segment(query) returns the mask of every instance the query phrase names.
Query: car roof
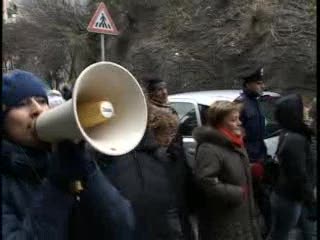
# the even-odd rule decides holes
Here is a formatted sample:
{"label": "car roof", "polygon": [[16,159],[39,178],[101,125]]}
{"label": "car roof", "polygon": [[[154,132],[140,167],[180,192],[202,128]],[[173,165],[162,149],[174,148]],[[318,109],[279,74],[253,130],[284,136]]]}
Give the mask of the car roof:
{"label": "car roof", "polygon": [[[234,101],[242,92],[242,90],[211,90],[207,91],[198,91],[181,93],[170,95],[169,96],[169,101],[180,100],[191,100],[197,102],[197,104],[208,105],[208,106],[212,104],[214,102],[220,100]],[[262,95],[267,95],[277,97],[281,96],[280,95],[280,94],[273,92],[267,91]]]}

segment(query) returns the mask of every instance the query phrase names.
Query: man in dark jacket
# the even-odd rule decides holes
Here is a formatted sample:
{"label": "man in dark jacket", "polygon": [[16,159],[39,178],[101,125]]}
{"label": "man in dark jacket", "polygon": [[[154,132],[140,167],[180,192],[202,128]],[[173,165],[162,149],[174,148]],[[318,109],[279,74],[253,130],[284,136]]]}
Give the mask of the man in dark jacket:
{"label": "man in dark jacket", "polygon": [[[132,238],[133,218],[130,203],[122,197],[100,170],[85,150],[83,143],[75,144],[69,141],[58,143],[53,155],[50,150],[50,145],[39,140],[35,134],[34,123],[38,116],[48,109],[48,101],[45,89],[40,79],[28,72],[18,70],[3,76],[2,95],[3,102],[1,116],[3,123],[3,135],[1,159],[2,199],[2,239],[50,240],[87,239],[120,239],[127,240]],[[77,180],[81,180],[85,189],[70,187]]]}
{"label": "man in dark jacket", "polygon": [[167,214],[171,228],[174,228],[176,232],[183,232],[183,234],[178,235],[173,239],[190,239],[190,229],[188,221],[188,215],[191,203],[191,195],[189,191],[192,191],[192,177],[191,170],[187,164],[186,157],[184,152],[182,136],[179,132],[179,120],[178,115],[174,109],[168,104],[168,92],[166,83],[163,79],[153,76],[146,76],[142,78],[147,97],[148,109],[148,131],[150,131],[154,138],[158,146],[157,154],[159,158],[168,160],[168,178],[174,199],[174,205],[168,210]]}
{"label": "man in dark jacket", "polygon": [[265,188],[261,182],[264,170],[263,167],[263,163],[266,157],[267,153],[266,147],[264,142],[265,128],[265,117],[261,110],[258,99],[263,94],[264,86],[265,88],[263,77],[263,68],[259,68],[253,73],[248,76],[243,78],[243,92],[235,101],[243,103],[243,108],[240,115],[240,119],[245,132],[244,137],[244,141],[251,165],[251,170],[253,181],[254,195],[266,223],[267,230],[270,226],[270,207],[268,195]]}
{"label": "man in dark jacket", "polygon": [[[187,240],[191,239],[190,227],[188,223],[188,214],[186,206],[186,196],[181,194],[185,193],[186,184],[180,180],[185,180],[185,176],[183,172],[176,172],[179,162],[172,160],[164,152],[161,146],[156,142],[152,132],[147,130],[144,137],[138,146],[133,151],[121,156],[108,156],[98,153],[97,158],[102,171],[121,193],[125,197],[131,202],[133,208],[135,219],[135,223],[134,240]],[[177,214],[178,218],[173,217]],[[178,188],[181,193],[177,192]]]}
{"label": "man in dark jacket", "polygon": [[240,118],[243,127],[245,131],[245,137],[244,139],[249,158],[251,163],[261,162],[265,159],[266,155],[266,147],[264,142],[265,126],[265,118],[260,108],[258,99],[263,93],[264,87],[265,87],[263,79],[263,68],[259,68],[258,70],[243,79],[243,93],[235,100],[243,103],[243,109],[241,113]]}

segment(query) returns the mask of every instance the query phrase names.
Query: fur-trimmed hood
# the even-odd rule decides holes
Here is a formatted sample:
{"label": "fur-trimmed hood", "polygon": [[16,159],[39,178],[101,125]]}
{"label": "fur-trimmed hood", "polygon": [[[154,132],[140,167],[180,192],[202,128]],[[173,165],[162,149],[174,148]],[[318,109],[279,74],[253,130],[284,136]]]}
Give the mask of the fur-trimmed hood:
{"label": "fur-trimmed hood", "polygon": [[176,136],[178,129],[179,124],[179,120],[178,116],[173,110],[171,107],[163,107],[155,105],[149,102],[148,107],[148,128],[153,130],[156,141],[159,145],[164,146],[168,146],[170,143]]}
{"label": "fur-trimmed hood", "polygon": [[211,143],[217,145],[223,146],[225,147],[234,148],[234,147],[231,141],[228,139],[222,134],[217,130],[211,127],[205,126],[201,127],[199,127],[195,128],[193,132],[193,136],[197,143],[200,144],[206,142]]}

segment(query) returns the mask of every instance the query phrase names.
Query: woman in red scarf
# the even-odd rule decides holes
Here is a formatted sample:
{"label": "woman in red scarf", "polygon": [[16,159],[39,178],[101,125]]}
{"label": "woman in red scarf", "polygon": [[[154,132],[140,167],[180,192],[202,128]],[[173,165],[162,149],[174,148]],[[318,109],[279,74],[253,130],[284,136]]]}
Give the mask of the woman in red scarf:
{"label": "woman in red scarf", "polygon": [[195,129],[194,136],[198,144],[196,155],[195,177],[201,196],[201,205],[198,210],[199,230],[199,234],[200,240],[254,240],[261,239],[260,234],[255,221],[255,211],[252,188],[250,167],[248,157],[243,144],[241,123],[239,119],[240,105],[237,103],[226,101],[218,101],[211,105],[208,111],[208,126]]}

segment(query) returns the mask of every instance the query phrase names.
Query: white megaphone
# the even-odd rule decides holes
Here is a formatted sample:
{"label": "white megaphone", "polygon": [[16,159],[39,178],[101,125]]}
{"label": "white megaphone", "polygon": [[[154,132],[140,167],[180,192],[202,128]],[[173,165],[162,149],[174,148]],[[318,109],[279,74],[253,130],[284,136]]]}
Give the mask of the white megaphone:
{"label": "white megaphone", "polygon": [[56,107],[41,114],[36,121],[35,126],[36,134],[42,141],[54,143],[66,139],[72,140],[79,139],[84,139],[93,147],[97,150],[108,155],[121,155],[130,151],[136,147],[143,137],[147,124],[147,104],[142,89],[132,74],[120,65],[110,62],[99,62],[89,66],[84,70],[80,74],[76,81],[73,92],[73,98],[66,102]]}

